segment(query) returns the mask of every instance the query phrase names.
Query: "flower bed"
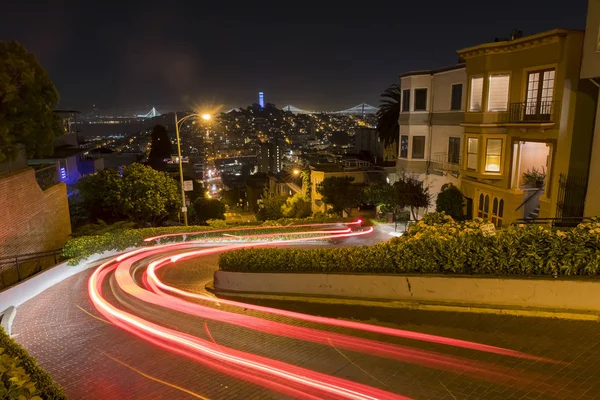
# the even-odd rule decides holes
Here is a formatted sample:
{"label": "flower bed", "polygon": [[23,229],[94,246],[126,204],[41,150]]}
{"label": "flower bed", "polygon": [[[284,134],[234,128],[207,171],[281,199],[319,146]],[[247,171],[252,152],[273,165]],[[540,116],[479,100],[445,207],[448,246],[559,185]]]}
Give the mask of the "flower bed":
{"label": "flower bed", "polygon": [[459,223],[444,214],[432,213],[410,227],[404,236],[372,246],[308,250],[274,248],[270,249],[246,249],[222,253],[218,262],[221,270],[239,272],[387,273],[465,274],[470,275],[539,275],[560,276],[564,275],[591,276],[600,276],[600,223],[595,220],[565,231],[553,229],[537,225],[511,226],[496,231],[494,235],[485,235],[480,226],[488,223],[480,219]]}

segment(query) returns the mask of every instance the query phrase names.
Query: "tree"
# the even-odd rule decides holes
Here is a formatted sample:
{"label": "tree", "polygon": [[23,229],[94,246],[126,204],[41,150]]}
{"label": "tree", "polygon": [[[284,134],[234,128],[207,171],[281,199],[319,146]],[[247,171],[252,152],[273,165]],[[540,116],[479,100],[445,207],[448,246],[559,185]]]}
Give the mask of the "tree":
{"label": "tree", "polygon": [[342,177],[331,177],[325,178],[317,189],[317,192],[322,195],[323,202],[332,206],[332,211],[340,216],[344,211],[350,216],[352,208],[357,207],[361,202],[363,195],[363,186],[353,183],[356,178],[349,176],[344,176]]}
{"label": "tree", "polygon": [[436,201],[436,212],[445,212],[446,214],[459,221],[464,219],[464,212],[463,208],[464,204],[463,195],[459,188],[453,185],[445,184],[438,195]]}
{"label": "tree", "polygon": [[378,112],[377,113],[377,124],[376,129],[379,137],[385,146],[398,142],[399,130],[399,125],[398,121],[400,112],[401,89],[399,84],[393,84],[382,93]]}
{"label": "tree", "polygon": [[155,125],[152,131],[151,138],[151,149],[148,158],[148,162],[151,167],[158,170],[164,170],[164,160],[172,155],[172,149],[171,142],[168,135],[167,130],[163,125]]}
{"label": "tree", "polygon": [[28,52],[23,46],[16,42],[0,42],[0,162],[15,158],[18,143],[23,145],[29,158],[39,158],[53,154],[55,138],[64,133],[60,119],[53,111],[59,99],[58,93],[47,73],[40,65],[34,55]]}
{"label": "tree", "polygon": [[366,203],[372,204],[378,206],[383,213],[394,212],[397,201],[397,196],[396,189],[391,185],[385,182],[375,182],[366,187],[364,193],[364,199]]}
{"label": "tree", "polygon": [[201,223],[205,223],[211,219],[218,219],[225,220],[225,213],[226,209],[225,205],[222,201],[215,199],[198,198],[193,205],[196,216],[197,221]]}
{"label": "tree", "polygon": [[176,210],[179,204],[180,194],[178,185],[168,174],[154,170],[150,167],[135,163],[122,169],[122,174],[115,170],[109,169],[103,170],[96,174],[87,176],[81,179],[77,185],[83,206],[93,221],[102,220],[109,222],[126,219],[138,223],[144,223],[148,222],[156,224]]}
{"label": "tree", "polygon": [[92,222],[100,220],[108,222],[112,222],[126,218],[122,211],[121,202],[121,191],[122,179],[118,171],[111,169],[104,169],[95,174],[85,176],[78,181],[77,186],[82,206],[89,216]]}
{"label": "tree", "polygon": [[430,202],[430,196],[427,188],[424,187],[422,182],[411,178],[405,178],[395,183],[394,185],[396,189],[397,197],[397,204],[399,208],[410,207],[410,208],[414,220],[418,220],[418,209],[428,207]]}
{"label": "tree", "polygon": [[309,217],[312,213],[312,208],[311,203],[306,197],[299,193],[298,193],[293,196],[289,198],[287,198],[286,202],[282,207],[282,211],[283,217],[290,218],[304,218]]}
{"label": "tree", "polygon": [[282,206],[287,202],[287,196],[277,195],[272,197],[263,197],[262,204],[256,215],[257,220],[261,221],[270,220],[276,220],[283,217]]}
{"label": "tree", "polygon": [[156,224],[160,221],[166,218],[177,209],[180,204],[180,190],[178,184],[166,173],[154,170],[150,167],[141,164],[135,163],[123,168],[120,198],[120,201],[123,213],[128,216],[130,220],[140,223],[150,222]]}

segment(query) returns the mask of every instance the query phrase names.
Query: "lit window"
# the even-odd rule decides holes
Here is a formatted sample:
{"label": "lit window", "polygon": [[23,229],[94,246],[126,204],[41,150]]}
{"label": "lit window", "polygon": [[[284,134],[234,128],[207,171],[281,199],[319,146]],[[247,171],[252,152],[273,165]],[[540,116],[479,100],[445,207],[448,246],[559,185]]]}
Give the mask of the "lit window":
{"label": "lit window", "polygon": [[488,105],[488,111],[493,112],[497,112],[506,111],[508,102],[509,94],[509,89],[510,75],[491,75],[489,78]]}
{"label": "lit window", "polygon": [[409,139],[408,135],[401,135],[400,140],[400,157],[403,158],[407,158],[408,156],[408,143]]}
{"label": "lit window", "polygon": [[485,172],[500,172],[501,159],[502,153],[502,139],[488,139],[486,149],[486,157]]}
{"label": "lit window", "polygon": [[471,77],[470,100],[470,106],[469,110],[473,112],[474,111],[481,111],[482,109],[483,80],[483,77]]}
{"label": "lit window", "polygon": [[468,138],[467,155],[467,169],[476,170],[477,168],[477,164],[478,142],[478,138]]}

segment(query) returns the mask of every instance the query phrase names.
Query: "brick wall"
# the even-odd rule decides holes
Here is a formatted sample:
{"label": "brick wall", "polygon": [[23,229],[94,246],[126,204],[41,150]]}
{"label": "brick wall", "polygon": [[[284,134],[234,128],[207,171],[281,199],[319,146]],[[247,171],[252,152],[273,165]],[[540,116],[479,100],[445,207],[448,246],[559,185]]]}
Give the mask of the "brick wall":
{"label": "brick wall", "polygon": [[35,171],[31,168],[26,168],[15,172],[0,175],[0,257],[58,249],[62,247],[68,238],[71,232],[66,186],[63,182],[42,191],[35,178]]}

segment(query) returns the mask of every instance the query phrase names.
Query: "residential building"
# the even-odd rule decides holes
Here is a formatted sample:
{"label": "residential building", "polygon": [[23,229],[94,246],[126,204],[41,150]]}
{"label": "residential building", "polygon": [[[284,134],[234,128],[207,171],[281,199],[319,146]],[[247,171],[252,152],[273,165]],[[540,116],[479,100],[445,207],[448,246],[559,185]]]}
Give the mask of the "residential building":
{"label": "residential building", "polygon": [[462,125],[466,101],[466,75],[464,63],[438,69],[410,72],[400,75],[401,95],[401,106],[399,118],[399,151],[397,165],[398,176],[405,176],[422,182],[432,195],[429,211],[435,211],[435,201],[444,184],[460,185],[460,171],[461,153],[464,129]]}
{"label": "residential building", "polygon": [[378,164],[385,162],[394,162],[397,158],[397,142],[386,146],[380,140],[375,128],[362,127],[357,129],[354,136],[356,153],[360,155],[361,154],[368,153],[372,159],[373,163]]}
{"label": "residential building", "polygon": [[71,110],[57,110],[56,113],[61,117],[65,131],[64,134],[56,138],[54,145],[54,151],[53,155],[42,158],[28,160],[29,166],[37,166],[51,164],[56,164],[59,180],[67,184],[69,194],[73,190],[73,186],[77,183],[82,176],[95,173],[105,168],[102,156],[89,154],[89,149],[80,147],[80,143],[75,116],[79,112]]}
{"label": "residential building", "polygon": [[457,51],[465,61],[468,80],[467,103],[463,126],[465,139],[461,168],[463,193],[467,200],[467,211],[470,216],[484,218],[499,226],[524,218],[582,217],[586,180],[588,172],[598,89],[591,81],[579,79],[584,32],[558,29],[525,37],[514,36],[509,40],[483,44]]}
{"label": "residential building", "polygon": [[281,163],[282,161],[282,148],[280,142],[277,140],[271,141],[273,142],[260,143],[258,152],[257,157],[257,168],[259,173],[269,173],[267,172],[277,173],[281,171],[282,167]]}
{"label": "residential building", "polygon": [[268,184],[268,195],[272,197],[277,196],[283,196],[290,197],[296,194],[302,194],[302,189],[301,185],[298,185],[300,179],[296,179],[294,182],[293,176],[286,172],[283,172],[278,174],[268,174],[269,183]]}
{"label": "residential building", "polygon": [[[589,0],[587,19],[582,59],[581,74],[581,79],[589,79],[590,82],[596,85],[600,85],[600,2],[593,0]],[[597,101],[598,106],[596,113],[593,142],[591,152],[590,169],[588,177],[586,198],[584,212],[584,216],[600,216],[600,101]]]}
{"label": "residential building", "polygon": [[370,163],[365,161],[353,159],[354,160],[344,160],[340,163],[318,164],[310,166],[311,174],[311,193],[312,209],[313,213],[325,213],[327,210],[327,206],[322,200],[322,195],[317,192],[318,187],[327,177],[342,177],[347,176],[354,177],[354,183],[362,183],[366,184],[374,182],[386,180],[386,173],[384,169],[380,167],[374,166]]}

